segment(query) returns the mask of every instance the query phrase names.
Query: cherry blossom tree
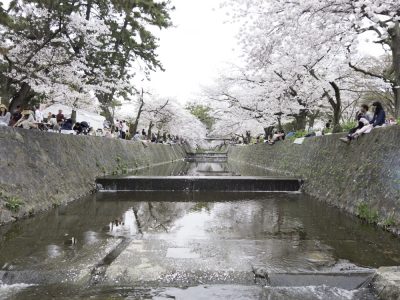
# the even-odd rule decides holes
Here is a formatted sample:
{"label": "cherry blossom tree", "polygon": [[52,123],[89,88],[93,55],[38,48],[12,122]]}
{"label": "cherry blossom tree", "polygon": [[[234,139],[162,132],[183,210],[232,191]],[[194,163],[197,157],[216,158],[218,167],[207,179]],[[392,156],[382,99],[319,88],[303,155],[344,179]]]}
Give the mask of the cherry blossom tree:
{"label": "cherry blossom tree", "polygon": [[[117,112],[118,118],[125,118],[131,120],[130,132],[134,133],[141,128],[145,129],[148,138],[150,139],[153,132],[158,138],[165,137],[169,134],[175,136],[185,139],[190,145],[194,147],[203,145],[203,140],[207,132],[206,126],[195,116],[187,109],[182,106],[175,98],[167,98],[159,96],[152,92],[147,92],[143,90],[137,96],[135,101],[131,102],[129,107],[122,108]],[[135,113],[135,118],[131,118],[133,110]]]}
{"label": "cherry blossom tree", "polygon": [[[281,127],[281,122],[305,107],[299,102],[291,102],[287,99],[291,97],[289,89],[285,89],[280,77],[273,73],[269,74],[269,78],[248,73],[244,70],[235,68],[225,72],[230,75],[223,74],[215,83],[215,85],[205,88],[205,96],[208,100],[213,108],[213,116],[218,121],[213,132],[219,132],[225,135],[230,134],[236,134],[243,135],[246,131],[261,132],[272,126]],[[280,85],[278,90],[275,85],[274,80]]]}
{"label": "cherry blossom tree", "polygon": [[[336,70],[343,71],[348,67],[367,75],[385,80],[382,76],[365,70],[353,60],[359,61],[359,42],[361,38],[369,37],[372,43],[381,44],[384,50],[390,53],[392,57],[392,66],[386,71],[393,75],[390,81],[393,90],[396,115],[399,115],[400,101],[400,29],[399,25],[400,13],[399,3],[395,0],[383,1],[357,0],[326,0],[288,1],[274,0],[270,1],[252,0],[229,0],[224,3],[234,10],[234,19],[243,22],[242,30],[239,36],[243,48],[248,55],[249,65],[256,69],[269,68],[275,68],[285,74],[289,71],[302,74],[305,70],[315,74],[319,81],[326,86],[319,86],[328,92],[330,84],[330,96],[326,96],[334,111],[339,111],[340,102],[336,96],[340,87],[337,81]],[[331,72],[324,81],[322,76],[316,73],[315,64],[329,66],[329,60]],[[336,53],[341,53],[338,60],[334,60]]]}
{"label": "cherry blossom tree", "polygon": [[[58,102],[77,107],[82,100],[89,99],[89,91],[107,90],[112,83],[106,80],[101,84],[92,84],[94,76],[90,76],[86,54],[98,51],[99,40],[109,38],[109,32],[104,23],[98,19],[87,21],[79,10],[66,14],[62,10],[52,11],[46,8],[42,8],[35,4],[22,1],[14,1],[11,8],[14,12],[12,16],[14,28],[20,28],[20,30],[5,30],[1,40],[1,48],[6,49],[3,54],[3,58],[8,64],[6,76],[9,89],[16,91],[11,101],[11,107],[25,104],[36,94],[43,95],[48,101]],[[79,42],[82,48],[80,55],[76,54],[70,43]],[[105,74],[100,73],[96,75],[105,78]]]}
{"label": "cherry blossom tree", "polygon": [[[50,1],[40,0],[12,0],[5,18],[0,18],[0,56],[1,72],[6,81],[5,93],[10,99],[10,107],[29,104],[33,97],[39,97],[50,102],[60,102],[75,107],[100,102],[102,109],[106,116],[110,116],[110,108],[118,97],[127,98],[137,92],[131,79],[139,73],[146,75],[150,71],[162,67],[155,52],[158,46],[154,35],[149,31],[149,27],[165,28],[171,25],[168,13],[171,8],[169,2],[122,0],[107,1],[103,0]],[[4,14],[3,6],[0,14]]]}

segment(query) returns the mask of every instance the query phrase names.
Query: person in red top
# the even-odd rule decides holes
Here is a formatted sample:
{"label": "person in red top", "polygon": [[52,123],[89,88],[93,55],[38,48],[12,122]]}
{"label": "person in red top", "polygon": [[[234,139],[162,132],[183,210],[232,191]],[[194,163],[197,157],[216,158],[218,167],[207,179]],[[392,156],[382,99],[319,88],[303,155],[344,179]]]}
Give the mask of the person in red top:
{"label": "person in red top", "polygon": [[65,118],[63,114],[62,110],[59,110],[58,114],[56,116],[57,123],[60,124],[64,122]]}

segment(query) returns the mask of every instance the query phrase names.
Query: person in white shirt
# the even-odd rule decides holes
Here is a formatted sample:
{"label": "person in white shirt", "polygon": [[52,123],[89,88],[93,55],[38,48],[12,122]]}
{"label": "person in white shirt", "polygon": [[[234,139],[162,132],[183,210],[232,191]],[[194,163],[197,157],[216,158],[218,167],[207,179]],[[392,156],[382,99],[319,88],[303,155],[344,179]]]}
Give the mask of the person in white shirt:
{"label": "person in white shirt", "polygon": [[122,139],[126,139],[126,134],[128,130],[128,127],[125,120],[123,121],[121,121],[121,137]]}
{"label": "person in white shirt", "polygon": [[58,131],[60,128],[57,122],[56,115],[52,114],[54,115],[51,115],[50,120],[49,118],[48,123],[53,130]]}
{"label": "person in white shirt", "polygon": [[37,128],[38,127],[35,123],[35,120],[33,116],[33,112],[29,110],[25,110],[22,112],[22,116],[13,127],[21,127],[25,129]]}
{"label": "person in white shirt", "polygon": [[139,132],[136,132],[132,139],[134,141],[140,141],[141,140]]}
{"label": "person in white shirt", "polygon": [[43,114],[40,109],[38,105],[36,108],[35,106],[35,119],[37,123],[42,123],[44,118],[43,115]]}
{"label": "person in white shirt", "polygon": [[8,126],[9,123],[11,118],[11,114],[12,113],[8,112],[7,107],[3,104],[1,104],[0,107],[0,126]]}

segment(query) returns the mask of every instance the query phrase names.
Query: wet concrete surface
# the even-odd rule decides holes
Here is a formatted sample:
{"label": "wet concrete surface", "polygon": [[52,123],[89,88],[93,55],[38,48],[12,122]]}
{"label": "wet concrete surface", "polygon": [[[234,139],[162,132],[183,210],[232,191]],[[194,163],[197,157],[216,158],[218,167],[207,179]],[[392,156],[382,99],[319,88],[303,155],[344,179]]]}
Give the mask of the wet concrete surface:
{"label": "wet concrete surface", "polygon": [[[135,192],[131,193],[98,193],[66,206],[58,207],[47,213],[0,228],[0,294],[0,298],[21,299],[74,299],[83,298],[104,299],[330,299],[374,299],[374,295],[365,287],[358,288],[374,268],[400,264],[400,242],[391,235],[302,194],[236,193]],[[73,237],[77,243],[71,243]]]}
{"label": "wet concrete surface", "polygon": [[[279,280],[279,274],[296,272],[300,273],[365,272],[364,267],[398,264],[400,249],[398,241],[387,234],[302,195],[243,194],[241,201],[229,202],[227,193],[214,194],[214,202],[201,201],[201,193],[196,195],[197,202],[156,202],[157,197],[171,199],[176,197],[176,193],[159,193],[150,197],[150,193],[116,193],[95,195],[66,207],[60,207],[45,215],[20,222],[18,227],[3,228],[0,261],[7,276],[3,278],[5,283],[36,283],[40,286],[30,287],[19,296],[29,300],[29,290],[42,295],[47,291],[45,287],[61,282],[65,284],[91,286],[93,293],[114,286],[131,287],[130,293],[135,293],[132,288],[176,287],[215,286],[215,293],[221,285],[245,286],[257,293],[260,287],[269,284],[254,273],[263,269],[272,278],[271,286],[281,289],[291,277],[285,276]],[[102,272],[93,272],[103,258],[125,239],[129,239],[120,253],[109,261]],[[79,241],[74,245],[66,245],[64,240],[73,235]],[[65,293],[71,286],[57,289],[59,293]],[[188,293],[187,289],[173,291],[180,295]],[[253,299],[249,293],[245,299]],[[209,193],[204,197],[209,200]],[[97,281],[92,279],[98,275]]]}

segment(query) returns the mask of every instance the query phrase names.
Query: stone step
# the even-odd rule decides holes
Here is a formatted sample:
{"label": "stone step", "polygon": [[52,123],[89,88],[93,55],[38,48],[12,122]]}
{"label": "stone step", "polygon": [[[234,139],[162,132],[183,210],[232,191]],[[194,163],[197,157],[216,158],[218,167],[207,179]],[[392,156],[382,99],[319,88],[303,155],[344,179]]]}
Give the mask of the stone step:
{"label": "stone step", "polygon": [[300,190],[302,184],[301,180],[297,178],[249,176],[207,176],[203,177],[183,176],[127,176],[123,177],[106,177],[97,179],[97,183],[99,191],[192,191],[247,192],[296,192]]}

